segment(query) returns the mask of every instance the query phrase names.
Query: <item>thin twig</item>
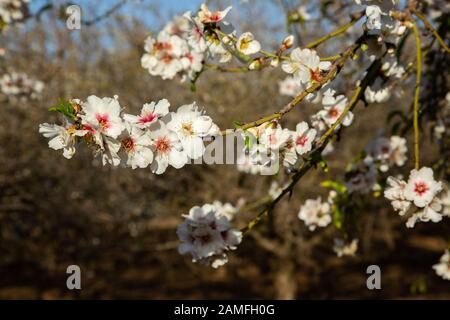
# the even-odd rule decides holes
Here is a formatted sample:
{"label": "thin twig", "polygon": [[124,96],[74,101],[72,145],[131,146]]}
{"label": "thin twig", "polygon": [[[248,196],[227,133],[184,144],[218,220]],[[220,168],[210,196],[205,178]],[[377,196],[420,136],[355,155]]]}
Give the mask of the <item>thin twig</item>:
{"label": "thin twig", "polygon": [[414,139],[415,161],[415,167],[418,171],[420,167],[420,159],[419,136],[419,100],[420,92],[421,70],[421,45],[419,33],[416,25],[414,22],[413,27],[416,43],[416,78],[414,99],[414,103],[413,107],[414,113],[413,121],[414,129]]}
{"label": "thin twig", "polygon": [[357,22],[364,16],[364,11],[353,14],[351,17],[351,21],[345,25],[330,33],[306,45],[306,48],[314,48],[324,42],[345,32],[346,31]]}
{"label": "thin twig", "polygon": [[[334,63],[328,72],[319,82],[315,82],[312,86],[303,91],[285,106],[277,112],[268,116],[259,119],[245,124],[239,127],[238,129],[243,130],[258,126],[267,122],[275,120],[280,118],[284,115],[290,111],[308,95],[318,90],[326,83],[334,79],[350,56],[360,47],[363,36],[357,42],[345,50],[341,58]],[[230,134],[236,132],[237,129],[229,129],[221,131],[221,135],[225,135]]]}
{"label": "thin twig", "polygon": [[446,45],[444,41],[439,34],[435,28],[430,24],[426,18],[426,17],[416,10],[414,10],[413,13],[423,22],[425,26],[435,37],[444,50],[448,53],[450,53],[450,48]]}

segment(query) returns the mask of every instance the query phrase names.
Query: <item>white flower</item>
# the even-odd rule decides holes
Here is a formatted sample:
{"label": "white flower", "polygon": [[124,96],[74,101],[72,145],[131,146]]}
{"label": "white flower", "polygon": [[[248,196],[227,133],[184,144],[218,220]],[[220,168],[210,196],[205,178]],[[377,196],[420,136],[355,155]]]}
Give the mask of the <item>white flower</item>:
{"label": "white flower", "polygon": [[228,13],[232,8],[231,6],[227,7],[225,10],[212,12],[209,10],[206,4],[202,4],[199,12],[198,13],[198,17],[201,23],[217,23],[223,20]]}
{"label": "white flower", "polygon": [[[347,98],[343,95],[339,95],[335,97],[335,90],[329,89],[323,93],[322,103],[325,108],[317,113],[329,128],[336,122],[343,112],[348,102]],[[349,126],[353,121],[354,116],[352,112],[348,112],[344,117],[341,123],[345,126]]]}
{"label": "white flower", "polygon": [[205,52],[207,48],[207,43],[205,37],[204,30],[204,26],[198,17],[192,17],[191,12],[189,11],[183,15],[189,23],[189,27],[187,33],[187,39],[188,43],[195,51],[200,52]]}
{"label": "white flower", "polygon": [[367,17],[367,20],[366,25],[369,30],[377,29],[381,29],[381,18],[382,12],[379,6],[375,5],[371,5],[366,7],[365,13]]}
{"label": "white flower", "polygon": [[283,80],[279,81],[279,90],[280,94],[289,96],[294,97],[296,96],[305,89],[303,85],[299,79],[298,78],[289,76],[290,77],[287,77]]}
{"label": "white flower", "polygon": [[299,6],[297,9],[296,13],[300,18],[303,21],[307,21],[311,19],[311,15],[307,12],[306,6]]}
{"label": "white flower", "polygon": [[273,124],[266,128],[262,133],[258,141],[269,150],[279,150],[284,147],[285,147],[291,138],[291,133],[289,129],[284,129],[278,124]]}
{"label": "white flower", "polygon": [[293,141],[295,146],[295,150],[300,156],[312,150],[312,144],[315,138],[317,133],[316,129],[310,128],[307,123],[303,121],[297,124],[296,130],[293,134]]}
{"label": "white flower", "polygon": [[381,103],[385,102],[390,98],[391,94],[391,92],[389,86],[384,86],[381,84],[381,80],[377,78],[375,82],[372,86],[367,86],[366,90],[364,91],[364,95],[366,102],[371,103]]}
{"label": "white flower", "polygon": [[434,198],[430,204],[426,206],[421,210],[415,213],[407,220],[406,225],[409,229],[414,227],[416,222],[418,221],[427,222],[431,221],[435,223],[439,222],[442,220],[442,216],[440,212],[442,210],[442,206],[441,202],[438,198]]}
{"label": "white flower", "polygon": [[169,113],[169,108],[170,104],[167,99],[162,99],[157,103],[153,102],[144,104],[141,112],[140,116],[136,116],[129,114],[124,114],[124,120],[125,120],[139,128],[144,129],[149,127],[158,120]]}
{"label": "white flower", "polygon": [[24,17],[25,10],[25,6],[30,0],[0,0],[0,21],[6,24],[10,24],[16,21],[21,21]]}
{"label": "white flower", "polygon": [[197,159],[203,156],[205,148],[203,138],[217,134],[219,130],[210,117],[205,115],[203,111],[198,110],[198,107],[195,102],[193,104],[180,106],[175,113],[170,113],[171,118],[167,125],[168,129],[176,133],[188,157],[192,159]]}
{"label": "white flower", "polygon": [[391,136],[390,141],[390,153],[389,158],[391,162],[398,166],[402,166],[406,163],[407,157],[407,152],[408,150],[406,144],[406,139],[399,136]]}
{"label": "white flower", "polygon": [[75,147],[76,141],[76,137],[84,136],[88,132],[85,130],[77,130],[73,125],[61,126],[54,124],[43,123],[39,125],[39,132],[45,137],[50,139],[48,145],[51,149],[58,150],[63,149],[63,156],[68,159],[72,158],[76,151]]}
{"label": "white flower", "polygon": [[407,153],[406,139],[398,136],[393,136],[389,139],[383,136],[378,136],[367,146],[365,150],[367,154],[363,161],[367,165],[371,165],[375,163],[379,164],[380,171],[385,172],[389,169],[389,166],[394,164],[398,166],[403,166],[407,159],[406,153]]}
{"label": "white flower", "polygon": [[237,42],[236,45],[237,50],[243,53],[244,54],[249,55],[254,54],[260,51],[261,47],[260,43],[256,40],[254,38],[253,34],[249,32],[245,32],[239,37]]}
{"label": "white flower", "polygon": [[122,118],[120,117],[121,109],[118,99],[106,97],[102,98],[92,95],[87,98],[87,101],[82,104],[82,111],[85,113],[80,116],[83,125],[92,132],[95,137],[98,144],[101,145],[101,139],[100,134],[116,139],[125,128]]}
{"label": "white flower", "polygon": [[405,71],[404,67],[400,65],[399,64],[396,58],[392,57],[389,57],[385,59],[384,58],[383,63],[381,69],[385,76],[390,77],[400,78],[404,75]]}
{"label": "white flower", "polygon": [[148,37],[145,42],[145,49],[146,53],[142,56],[141,61],[142,67],[148,70],[151,75],[156,76],[161,76],[162,79],[171,79],[175,77],[177,73],[183,70],[183,65],[181,58],[189,53],[189,48],[186,40],[183,39],[176,35],[171,35],[165,32],[160,32],[156,40],[152,37]]}
{"label": "white flower", "polygon": [[434,180],[433,173],[432,169],[427,167],[423,167],[419,170],[412,170],[409,177],[408,182],[405,188],[404,193],[406,199],[413,202],[417,207],[422,208],[431,203],[434,198],[442,189],[442,183]]}
{"label": "white flower", "polygon": [[315,50],[308,49],[304,49],[296,48],[291,52],[290,56],[290,60],[282,62],[282,69],[287,73],[293,74],[299,78],[301,82],[306,83],[313,81],[317,81],[317,82],[322,80],[322,71],[330,69],[331,63],[327,61],[321,62],[320,59]]}
{"label": "white flower", "polygon": [[121,162],[121,159],[118,153],[121,147],[121,142],[113,138],[106,136],[101,136],[101,143],[98,150],[97,149],[96,154],[99,154],[102,160],[103,165],[109,164],[114,166],[118,166]]}
{"label": "white flower", "polygon": [[181,242],[178,249],[179,253],[184,255],[188,253],[192,255],[193,262],[197,262],[210,265],[214,268],[221,266],[227,262],[226,252],[230,250],[235,250],[237,246],[242,240],[242,232],[238,230],[231,228],[229,219],[225,215],[219,214],[216,206],[212,204],[205,204],[201,207],[195,206],[189,211],[189,215],[184,215],[185,221],[178,226],[177,234]]}
{"label": "white flower", "polygon": [[399,211],[399,215],[403,215],[409,210],[411,206],[411,201],[407,200],[404,193],[406,188],[407,184],[406,182],[400,179],[390,176],[387,180],[388,187],[384,190],[384,197],[391,201],[393,207],[395,211]]}
{"label": "white flower", "polygon": [[121,147],[126,157],[126,164],[133,169],[140,168],[145,168],[152,163],[153,159],[153,153],[150,147],[152,143],[151,139],[149,134],[135,126],[128,124],[126,132],[120,140],[121,142]]}
{"label": "white flower", "polygon": [[0,84],[1,90],[4,94],[10,97],[15,97],[27,99],[34,99],[38,98],[42,92],[44,87],[44,83],[40,81],[32,79],[25,73],[18,73],[14,72],[9,74],[4,74],[0,80]]}
{"label": "white flower", "polygon": [[230,221],[232,220],[238,211],[238,209],[231,204],[229,203],[223,203],[217,200],[213,202],[213,204],[217,211],[217,217],[224,216]]}
{"label": "white flower", "polygon": [[450,254],[449,250],[446,250],[443,256],[442,255],[438,264],[433,265],[433,269],[435,270],[436,274],[446,280],[450,280]]}
{"label": "white flower", "polygon": [[158,120],[151,128],[149,132],[152,143],[151,147],[153,152],[154,158],[151,164],[151,171],[154,173],[159,174],[163,174],[169,165],[177,169],[181,168],[188,162],[188,158],[176,133],[169,130],[164,122]]}
{"label": "white flower", "polygon": [[339,239],[335,238],[334,241],[333,251],[337,254],[338,257],[349,256],[354,256],[358,248],[358,244],[359,240],[357,239],[353,239],[350,243],[346,243],[343,239]]}
{"label": "white flower", "polygon": [[318,227],[324,227],[330,224],[332,220],[330,215],[331,211],[331,207],[329,203],[325,202],[322,202],[321,197],[318,197],[316,200],[312,199],[308,199],[303,206],[301,206],[298,216],[300,220],[304,221],[304,223],[308,226],[310,231],[314,231]]}

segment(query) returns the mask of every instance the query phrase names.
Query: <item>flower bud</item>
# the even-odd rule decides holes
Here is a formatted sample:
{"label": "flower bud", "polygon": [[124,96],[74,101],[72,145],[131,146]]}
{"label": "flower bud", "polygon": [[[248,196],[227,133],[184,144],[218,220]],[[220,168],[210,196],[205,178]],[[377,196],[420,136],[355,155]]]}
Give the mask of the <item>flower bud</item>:
{"label": "flower bud", "polygon": [[279,60],[278,58],[274,58],[270,61],[270,65],[273,67],[277,67],[279,64]]}
{"label": "flower bud", "polygon": [[294,36],[292,35],[287,36],[284,40],[283,39],[282,45],[287,49],[291,48],[293,45],[294,40]]}

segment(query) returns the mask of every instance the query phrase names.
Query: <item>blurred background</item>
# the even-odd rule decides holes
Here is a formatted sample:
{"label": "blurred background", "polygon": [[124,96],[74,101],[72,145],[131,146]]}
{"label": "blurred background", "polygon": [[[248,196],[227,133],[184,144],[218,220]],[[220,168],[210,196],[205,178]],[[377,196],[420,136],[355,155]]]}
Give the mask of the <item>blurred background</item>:
{"label": "blurred background", "polygon": [[[38,124],[45,122],[59,122],[59,116],[47,110],[61,98],[85,98],[89,95],[106,96],[118,95],[122,106],[130,113],[137,113],[145,102],[167,98],[173,107],[197,101],[222,129],[231,128],[234,120],[249,121],[274,112],[289,101],[289,97],[280,95],[278,82],[286,76],[280,69],[268,69],[260,72],[227,74],[215,71],[206,71],[197,82],[197,91],[191,92],[189,84],[152,77],[140,65],[144,39],[152,32],[157,32],[176,14],[197,10],[202,1],[127,1],[106,18],[74,31],[67,30],[60,7],[67,2],[36,0],[31,3],[31,12],[35,13],[50,3],[54,6],[2,35],[0,44],[6,51],[1,67],[3,71],[20,71],[44,82],[45,86],[41,99],[25,102],[2,99],[0,116],[0,298],[39,299],[241,299],[292,299],[421,298],[450,299],[449,283],[437,276],[431,268],[439,259],[448,244],[450,232],[448,220],[438,224],[422,223],[409,230],[384,197],[370,200],[360,212],[361,221],[355,237],[361,239],[356,257],[338,258],[332,249],[336,230],[330,227],[311,233],[297,217],[300,206],[307,198],[326,197],[327,190],[319,185],[323,179],[342,180],[346,163],[372,140],[380,128],[390,129],[385,116],[393,109],[410,110],[412,81],[397,87],[398,93],[385,103],[355,108],[355,123],[343,133],[334,153],[328,157],[330,172],[315,170],[308,173],[296,187],[290,200],[284,199],[278,204],[270,218],[266,218],[244,240],[237,250],[229,254],[229,263],[217,270],[191,263],[190,257],[178,255],[176,228],[191,207],[216,200],[233,204],[258,200],[266,195],[272,181],[283,178],[242,174],[232,165],[189,165],[180,170],[169,168],[164,175],[158,176],[145,169],[138,170],[104,167],[81,145],[73,159],[67,161],[60,153],[47,148],[47,140],[38,134]],[[241,31],[251,31],[264,46],[273,51],[287,34],[297,35],[298,46],[327,33],[348,20],[354,1],[224,1],[208,1],[212,9],[234,5],[228,19]],[[121,1],[110,0],[87,1],[74,1],[82,7],[83,19],[90,22]],[[320,56],[335,55],[359,34],[360,28],[359,24],[345,35],[318,48]],[[291,128],[318,110],[319,106],[303,102],[281,121],[283,126]],[[428,129],[424,126],[422,145],[423,164],[430,164],[441,158]],[[82,272],[82,291],[69,291],[66,287],[66,267],[72,264],[80,265]],[[372,264],[380,265],[382,275],[382,290],[366,289],[366,267]],[[310,20],[301,23],[286,24],[286,15],[303,3],[311,14]],[[355,68],[345,67],[339,80],[343,89],[350,90],[354,87]],[[245,212],[235,218],[234,225],[242,227],[255,216],[255,212]],[[414,40],[406,44],[412,50],[404,50],[404,61],[410,61],[414,55]],[[408,164],[396,173],[407,174],[413,165],[409,155]],[[408,148],[412,151],[412,139],[408,132]],[[350,62],[357,67],[362,61]]]}

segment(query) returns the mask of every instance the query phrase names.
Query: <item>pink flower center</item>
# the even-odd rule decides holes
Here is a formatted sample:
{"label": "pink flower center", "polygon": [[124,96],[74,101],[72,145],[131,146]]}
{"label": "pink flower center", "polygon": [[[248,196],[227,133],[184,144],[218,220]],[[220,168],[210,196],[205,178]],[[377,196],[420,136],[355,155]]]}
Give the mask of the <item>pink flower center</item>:
{"label": "pink flower center", "polygon": [[95,129],[94,129],[89,125],[83,125],[83,129],[89,131],[89,133],[93,134],[94,132],[95,134]]}
{"label": "pink flower center", "polygon": [[297,137],[296,141],[296,145],[300,145],[301,147],[305,147],[304,146],[308,140],[307,136],[303,135],[298,137]]}
{"label": "pink flower center", "polygon": [[171,62],[172,61],[172,57],[171,56],[166,54],[166,56],[165,54],[162,58],[162,61],[167,64]]}
{"label": "pink flower center", "polygon": [[108,120],[108,115],[106,114],[100,115],[102,114],[96,114],[96,118],[100,126],[103,130],[110,128],[110,124]]}
{"label": "pink flower center", "polygon": [[170,152],[171,148],[171,145],[169,140],[165,137],[159,137],[155,142],[155,146],[156,150],[162,153],[166,153]]}
{"label": "pink flower center", "polygon": [[206,235],[202,236],[199,238],[202,245],[208,244],[211,240],[213,238],[209,235]]}
{"label": "pink flower center", "polygon": [[334,119],[335,117],[336,119],[339,115],[339,111],[337,107],[335,106],[331,108],[330,108],[328,112],[329,117]]}
{"label": "pink flower center", "polygon": [[171,50],[172,48],[172,47],[171,43],[167,42],[156,42],[154,46],[157,51],[164,50]]}
{"label": "pink flower center", "polygon": [[311,78],[313,81],[320,82],[322,80],[321,71],[319,69],[313,70],[310,69]]}
{"label": "pink flower center", "polygon": [[275,135],[276,134],[270,134],[268,138],[269,138],[269,143],[271,144],[275,144],[277,143],[277,139]]}
{"label": "pink flower center", "polygon": [[416,182],[414,185],[414,191],[417,195],[421,196],[429,190],[429,188],[427,184],[423,182]]}
{"label": "pink flower center", "polygon": [[140,125],[141,124],[145,124],[153,121],[157,116],[156,114],[151,113],[140,117],[138,121]]}
{"label": "pink flower center", "polygon": [[130,137],[123,139],[121,143],[124,150],[127,152],[133,151],[135,147],[135,141]]}
{"label": "pink flower center", "polygon": [[222,18],[220,13],[219,12],[216,12],[212,13],[209,19],[212,22],[219,22]]}

